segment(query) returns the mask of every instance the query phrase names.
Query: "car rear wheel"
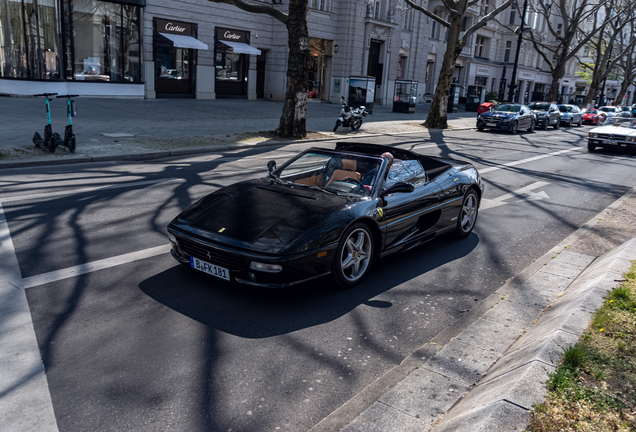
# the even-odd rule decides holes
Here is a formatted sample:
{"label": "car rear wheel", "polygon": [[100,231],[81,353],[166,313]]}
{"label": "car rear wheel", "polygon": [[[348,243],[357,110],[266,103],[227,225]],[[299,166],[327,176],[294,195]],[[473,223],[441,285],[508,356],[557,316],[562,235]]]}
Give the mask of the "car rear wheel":
{"label": "car rear wheel", "polygon": [[456,229],[455,233],[456,237],[463,238],[467,237],[472,231],[475,225],[477,219],[479,202],[478,194],[474,188],[470,188],[466,193],[463,200],[458,217]]}
{"label": "car rear wheel", "polygon": [[518,130],[518,123],[515,121],[510,124],[510,131],[512,134],[516,134]]}
{"label": "car rear wheel", "polygon": [[338,247],[332,267],[332,276],[336,284],[343,288],[348,288],[357,285],[369,271],[373,260],[373,238],[369,229],[364,223],[358,223],[353,225],[346,230]]}

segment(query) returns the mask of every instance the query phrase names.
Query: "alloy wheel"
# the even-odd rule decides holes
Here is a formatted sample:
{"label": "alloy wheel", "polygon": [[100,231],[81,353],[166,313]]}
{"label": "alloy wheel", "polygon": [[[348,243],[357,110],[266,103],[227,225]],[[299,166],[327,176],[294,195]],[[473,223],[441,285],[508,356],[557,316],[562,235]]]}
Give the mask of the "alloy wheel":
{"label": "alloy wheel", "polygon": [[361,227],[351,232],[345,241],[339,259],[342,275],[347,282],[352,284],[358,282],[366,273],[371,263],[372,257],[372,242],[368,231]]}

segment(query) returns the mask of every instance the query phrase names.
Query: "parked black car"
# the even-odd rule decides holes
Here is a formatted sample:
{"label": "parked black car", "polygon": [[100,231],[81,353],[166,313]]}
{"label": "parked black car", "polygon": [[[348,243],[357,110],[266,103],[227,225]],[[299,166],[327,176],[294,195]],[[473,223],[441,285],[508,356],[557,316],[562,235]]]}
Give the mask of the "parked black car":
{"label": "parked black car", "polygon": [[556,129],[560,129],[560,112],[557,105],[546,102],[532,102],[527,106],[532,110],[536,117],[536,126],[545,130],[547,130],[548,126],[552,126]]}
{"label": "parked black car", "polygon": [[368,272],[374,261],[430,241],[443,233],[453,232],[459,237],[467,237],[474,228],[484,187],[479,174],[470,163],[436,157],[431,157],[392,147],[349,142],[338,143],[335,150],[312,148],[303,152],[276,169],[274,160],[267,163],[270,173],[262,179],[245,181],[220,189],[203,198],[178,215],[168,226],[168,237],[172,244],[171,254],[178,262],[221,279],[267,288],[285,287],[329,274],[339,286],[348,287],[357,284]]}
{"label": "parked black car", "polygon": [[533,132],[537,121],[534,113],[526,105],[516,104],[503,104],[495,107],[491,110],[478,116],[477,123],[478,130],[482,131],[487,128],[509,131],[514,134],[520,129]]}

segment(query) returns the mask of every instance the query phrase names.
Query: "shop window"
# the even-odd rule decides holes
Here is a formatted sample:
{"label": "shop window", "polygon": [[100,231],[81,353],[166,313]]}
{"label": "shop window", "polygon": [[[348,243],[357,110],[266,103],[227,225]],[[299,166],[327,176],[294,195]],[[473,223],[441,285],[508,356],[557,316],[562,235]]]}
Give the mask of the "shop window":
{"label": "shop window", "polygon": [[74,0],[72,16],[74,35],[74,79],[88,81],[125,82],[140,82],[139,7],[91,0]]}
{"label": "shop window", "polygon": [[37,2],[26,0],[0,0],[0,77],[28,78],[33,79],[61,79],[61,52],[58,34],[58,8],[56,0],[41,0]]}

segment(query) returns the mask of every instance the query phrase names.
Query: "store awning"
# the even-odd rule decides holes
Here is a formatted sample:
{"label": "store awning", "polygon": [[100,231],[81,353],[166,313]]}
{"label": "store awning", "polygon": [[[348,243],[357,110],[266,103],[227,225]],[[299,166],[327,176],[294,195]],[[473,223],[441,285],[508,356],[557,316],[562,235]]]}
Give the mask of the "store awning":
{"label": "store awning", "polygon": [[247,54],[260,55],[261,51],[247,44],[238,42],[228,41],[222,40],[220,42],[232,48],[233,48],[234,53],[241,54]]}
{"label": "store awning", "polygon": [[165,33],[158,33],[162,36],[172,41],[174,46],[180,48],[187,48],[194,49],[209,50],[208,45],[204,43],[193,37],[189,36],[178,35]]}

